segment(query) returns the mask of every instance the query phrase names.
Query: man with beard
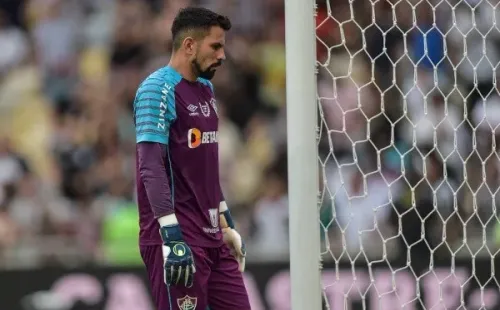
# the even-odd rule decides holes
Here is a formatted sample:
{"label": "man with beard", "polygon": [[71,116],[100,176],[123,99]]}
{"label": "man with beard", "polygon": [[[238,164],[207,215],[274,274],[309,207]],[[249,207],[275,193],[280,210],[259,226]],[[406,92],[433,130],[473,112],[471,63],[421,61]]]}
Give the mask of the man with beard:
{"label": "man with beard", "polygon": [[139,86],[134,103],[134,116],[137,144],[136,153],[137,195],[140,218],[140,251],[148,273],[156,309],[163,310],[181,309],[190,310],[211,308],[218,310],[250,309],[249,301],[242,277],[245,261],[245,249],[240,236],[234,228],[234,224],[222,193],[219,180],[218,145],[218,116],[211,79],[224,59],[225,32],[232,28],[228,18],[203,8],[185,8],[178,13],[172,25],[173,53],[169,64],[148,76]]}

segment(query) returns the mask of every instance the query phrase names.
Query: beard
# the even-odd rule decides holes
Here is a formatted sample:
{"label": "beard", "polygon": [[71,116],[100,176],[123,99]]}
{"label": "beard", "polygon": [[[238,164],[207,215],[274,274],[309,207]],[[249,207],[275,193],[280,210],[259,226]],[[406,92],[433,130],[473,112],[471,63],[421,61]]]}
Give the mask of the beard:
{"label": "beard", "polygon": [[203,70],[197,59],[194,59],[192,64],[193,64],[194,69],[198,77],[205,79],[210,80],[214,77],[216,71],[215,68],[220,66],[222,62],[219,62],[208,67],[207,69]]}

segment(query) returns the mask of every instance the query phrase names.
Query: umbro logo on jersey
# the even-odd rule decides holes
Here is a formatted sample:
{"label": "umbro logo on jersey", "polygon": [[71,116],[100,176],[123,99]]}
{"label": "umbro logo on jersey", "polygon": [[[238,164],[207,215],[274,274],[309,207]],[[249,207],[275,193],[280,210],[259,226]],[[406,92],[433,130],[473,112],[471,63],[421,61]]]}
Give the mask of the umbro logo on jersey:
{"label": "umbro logo on jersey", "polygon": [[198,107],[192,104],[190,104],[187,108],[190,112],[189,116],[196,116],[200,114],[197,112],[196,112],[198,108]]}

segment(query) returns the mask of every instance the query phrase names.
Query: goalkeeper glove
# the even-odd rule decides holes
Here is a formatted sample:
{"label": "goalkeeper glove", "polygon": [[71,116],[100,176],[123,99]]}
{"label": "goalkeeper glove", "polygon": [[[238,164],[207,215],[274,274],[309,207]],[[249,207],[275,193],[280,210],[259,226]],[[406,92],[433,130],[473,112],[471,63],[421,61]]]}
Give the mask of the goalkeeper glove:
{"label": "goalkeeper glove", "polygon": [[234,223],[231,216],[230,212],[225,202],[221,202],[220,211],[220,219],[223,236],[223,240],[230,249],[232,254],[237,260],[239,264],[239,271],[244,273],[245,267],[245,260],[246,252],[245,245],[239,233],[235,229]]}
{"label": "goalkeeper glove", "polygon": [[164,281],[166,285],[175,285],[182,284],[187,287],[192,287],[195,270],[194,262],[192,252],[188,245],[184,242],[180,228],[174,214],[159,219],[160,225],[160,233],[163,243],[162,250],[164,262]]}

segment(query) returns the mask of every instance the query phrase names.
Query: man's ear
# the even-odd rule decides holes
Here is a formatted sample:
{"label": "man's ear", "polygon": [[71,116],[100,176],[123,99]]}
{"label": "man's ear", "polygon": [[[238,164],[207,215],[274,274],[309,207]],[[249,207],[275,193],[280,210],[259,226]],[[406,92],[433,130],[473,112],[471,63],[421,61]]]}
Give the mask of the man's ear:
{"label": "man's ear", "polygon": [[197,46],[197,41],[191,36],[187,36],[183,41],[183,47],[187,54],[192,55],[195,53]]}

